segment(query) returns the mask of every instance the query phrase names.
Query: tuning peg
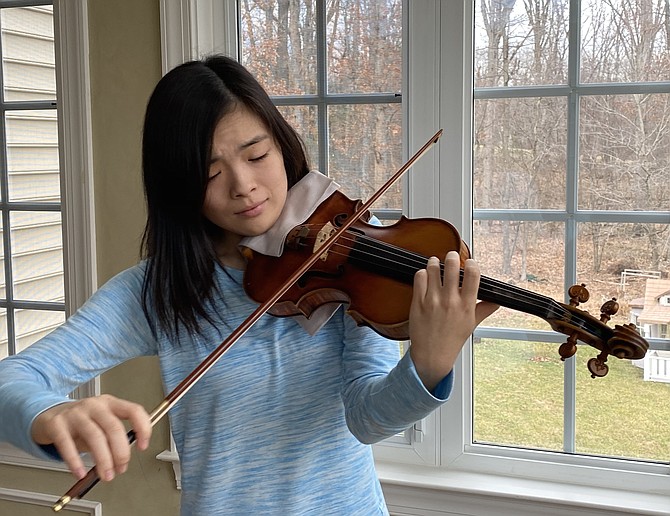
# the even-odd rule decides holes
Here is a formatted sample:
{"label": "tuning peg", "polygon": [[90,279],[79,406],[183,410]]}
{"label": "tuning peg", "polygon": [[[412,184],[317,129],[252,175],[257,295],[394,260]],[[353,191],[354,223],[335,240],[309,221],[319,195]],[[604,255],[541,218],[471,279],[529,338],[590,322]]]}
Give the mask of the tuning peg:
{"label": "tuning peg", "polygon": [[609,367],[606,363],[608,354],[606,351],[602,351],[596,358],[591,358],[587,363],[588,368],[591,373],[591,377],[593,378],[606,376],[609,370]]}
{"label": "tuning peg", "polygon": [[570,305],[577,307],[581,303],[585,303],[590,298],[590,294],[586,288],[586,285],[582,283],[583,284],[571,286],[568,290],[568,294],[570,298]]}
{"label": "tuning peg", "polygon": [[559,352],[562,361],[567,360],[565,359],[572,357],[576,353],[577,349],[576,342],[577,344],[577,334],[576,332],[569,336],[568,340],[559,347]]}
{"label": "tuning peg", "polygon": [[612,318],[610,317],[617,313],[619,309],[619,305],[616,300],[616,298],[612,298],[612,299],[604,303],[601,307],[601,312],[600,321],[604,323],[608,322]]}

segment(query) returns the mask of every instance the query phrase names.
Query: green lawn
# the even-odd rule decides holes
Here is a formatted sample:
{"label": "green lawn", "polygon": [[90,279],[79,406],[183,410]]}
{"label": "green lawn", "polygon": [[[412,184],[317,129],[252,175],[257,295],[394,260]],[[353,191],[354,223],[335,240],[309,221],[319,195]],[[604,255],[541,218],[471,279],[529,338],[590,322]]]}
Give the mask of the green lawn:
{"label": "green lawn", "polygon": [[[556,346],[544,343],[528,343],[485,339],[474,345],[474,374],[476,379],[474,436],[476,442],[488,442],[561,451],[563,447],[563,367]],[[577,354],[576,445],[577,452],[648,459],[670,462],[670,384],[643,381],[643,371],[629,362],[612,357],[608,358],[609,372],[607,377],[592,379],[586,367],[587,360],[597,355],[598,351],[587,346],[579,346]]]}

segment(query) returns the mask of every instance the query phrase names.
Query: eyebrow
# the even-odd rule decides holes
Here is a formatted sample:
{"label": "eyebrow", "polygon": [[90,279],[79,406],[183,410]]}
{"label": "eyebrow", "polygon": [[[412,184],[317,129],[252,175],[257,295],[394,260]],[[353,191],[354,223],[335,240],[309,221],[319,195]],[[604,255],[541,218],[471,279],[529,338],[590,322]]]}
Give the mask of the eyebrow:
{"label": "eyebrow", "polygon": [[[242,143],[237,147],[238,151],[242,151],[252,146],[265,140],[269,139],[269,134],[259,134]],[[213,154],[210,159],[210,164],[214,163],[219,158]]]}
{"label": "eyebrow", "polygon": [[243,143],[238,146],[238,150],[243,150],[269,138],[270,137],[266,134],[260,134]]}

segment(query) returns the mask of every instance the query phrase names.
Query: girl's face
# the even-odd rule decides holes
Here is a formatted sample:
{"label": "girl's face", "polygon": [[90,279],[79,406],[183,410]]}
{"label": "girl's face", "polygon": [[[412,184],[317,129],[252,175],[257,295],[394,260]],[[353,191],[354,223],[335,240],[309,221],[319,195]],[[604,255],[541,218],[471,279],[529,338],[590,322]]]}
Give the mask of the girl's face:
{"label": "girl's face", "polygon": [[203,209],[204,217],[223,230],[217,250],[223,262],[226,263],[226,257],[239,258],[237,245],[243,236],[254,236],[264,233],[274,224],[283,209],[287,194],[287,178],[281,150],[262,121],[245,107],[240,106],[219,121],[213,133],[208,184]]}

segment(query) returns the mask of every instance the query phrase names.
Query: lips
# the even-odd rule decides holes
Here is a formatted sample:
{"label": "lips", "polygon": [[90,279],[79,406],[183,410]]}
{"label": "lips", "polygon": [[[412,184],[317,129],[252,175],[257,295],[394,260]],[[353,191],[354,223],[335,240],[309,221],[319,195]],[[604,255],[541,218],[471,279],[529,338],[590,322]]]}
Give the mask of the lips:
{"label": "lips", "polygon": [[252,205],[240,211],[236,212],[236,215],[239,215],[249,217],[257,216],[258,214],[262,213],[266,201],[263,201]]}

